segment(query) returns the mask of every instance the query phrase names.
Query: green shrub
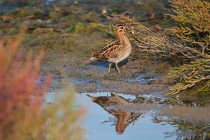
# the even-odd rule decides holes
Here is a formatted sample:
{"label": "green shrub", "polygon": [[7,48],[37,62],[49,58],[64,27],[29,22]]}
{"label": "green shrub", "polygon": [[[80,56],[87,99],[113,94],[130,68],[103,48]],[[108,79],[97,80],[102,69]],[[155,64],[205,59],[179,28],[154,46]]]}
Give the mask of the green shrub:
{"label": "green shrub", "polygon": [[172,18],[176,21],[178,25],[177,26],[172,28],[171,30],[174,35],[183,40],[193,44],[200,48],[196,48],[202,53],[208,53],[210,52],[210,48],[209,44],[210,40],[210,3],[204,0],[170,0],[172,6],[174,11],[175,15],[172,15]]}
{"label": "green shrub", "polygon": [[[185,90],[193,87],[197,85],[198,89],[195,91],[198,93],[209,91],[210,91],[210,59],[198,59],[195,61],[193,61],[189,64],[184,64],[183,66],[172,68],[169,73],[170,76],[172,76],[172,78],[177,79],[176,84],[175,84],[169,88],[171,92],[167,95],[175,94]],[[201,84],[201,85],[199,84],[200,82]]]}
{"label": "green shrub", "polygon": [[191,44],[191,49],[197,54],[199,54],[200,59],[194,60],[189,64],[186,64],[180,67],[173,68],[169,73],[174,77],[178,77],[177,83],[170,88],[171,92],[168,94],[175,94],[190,88],[194,88],[196,84],[198,88],[202,84],[201,88],[196,89],[197,93],[210,90],[210,43],[209,45],[210,39],[210,3],[204,0],[170,0],[174,11],[176,15],[171,15],[173,19],[177,22],[177,26],[170,29],[173,34],[182,40],[186,42]]}

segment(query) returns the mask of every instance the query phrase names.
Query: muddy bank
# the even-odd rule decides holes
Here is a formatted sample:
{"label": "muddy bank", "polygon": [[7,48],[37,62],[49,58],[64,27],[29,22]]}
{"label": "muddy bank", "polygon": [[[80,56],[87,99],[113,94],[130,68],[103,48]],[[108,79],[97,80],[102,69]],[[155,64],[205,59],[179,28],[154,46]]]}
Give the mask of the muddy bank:
{"label": "muddy bank", "polygon": [[[63,85],[73,85],[76,89],[76,93],[89,93],[90,97],[94,93],[98,96],[102,96],[102,92],[115,93],[124,95],[134,95],[134,99],[126,99],[126,106],[110,106],[106,108],[117,116],[115,110],[121,110],[118,112],[127,116],[129,114],[132,118],[136,113],[138,117],[142,115],[151,113],[155,122],[166,122],[184,128],[183,124],[190,127],[201,125],[205,129],[205,122],[208,126],[207,131],[209,134],[209,107],[210,97],[206,98],[192,96],[186,92],[186,94],[177,96],[172,98],[168,97],[164,97],[163,93],[167,91],[169,85],[175,82],[168,79],[167,73],[169,69],[174,66],[181,64],[175,60],[161,60],[154,56],[145,57],[146,53],[142,53],[136,45],[132,42],[132,52],[128,59],[118,64],[122,74],[118,74],[113,65],[110,75],[107,73],[108,67],[108,63],[104,61],[88,62],[89,58],[95,53],[115,39],[113,32],[115,25],[112,27],[109,20],[103,14],[103,8],[106,8],[106,14],[111,15],[126,15],[133,16],[144,25],[150,26],[158,24],[157,28],[164,29],[158,25],[163,25],[169,21],[168,17],[164,13],[170,9],[164,0],[156,1],[158,0],[144,1],[140,2],[135,0],[133,1],[100,1],[90,0],[86,2],[82,1],[69,1],[66,3],[58,3],[60,2],[42,4],[38,6],[33,6],[32,11],[30,6],[14,9],[9,8],[5,11],[0,13],[0,25],[1,29],[0,34],[0,38],[6,38],[12,35],[21,33],[23,37],[22,49],[27,50],[32,49],[36,54],[42,49],[46,52],[41,65],[41,71],[43,75],[50,73],[53,79],[48,95],[58,90],[63,90]],[[23,19],[27,23],[22,23]],[[65,83],[61,81],[65,78]],[[171,25],[167,24],[165,27]],[[160,119],[166,117],[167,119]],[[156,116],[158,119],[154,119]]]}
{"label": "muddy bank", "polygon": [[[167,62],[159,61],[155,61],[140,59],[133,58],[133,54],[135,54],[135,49],[129,58],[123,62],[119,64],[122,73],[119,75],[113,66],[110,74],[107,73],[108,67],[108,63],[103,61],[87,62],[91,55],[91,50],[85,48],[95,48],[95,52],[100,49],[102,45],[98,46],[97,47],[95,43],[80,45],[82,41],[87,42],[92,39],[84,37],[82,40],[80,36],[76,41],[79,45],[69,52],[64,54],[46,53],[42,67],[42,71],[46,73],[50,72],[54,75],[62,75],[65,71],[68,78],[73,79],[79,93],[80,92],[94,92],[105,91],[121,93],[134,94],[136,95],[141,94],[149,93],[150,94],[158,94],[164,91],[167,87],[168,80],[165,77],[165,72],[172,66]],[[103,36],[99,41],[104,41]]]}
{"label": "muddy bank", "polygon": [[[162,0],[158,1],[154,0],[148,1],[119,1],[115,2],[111,1],[97,1],[93,0],[85,1],[67,1],[63,2],[55,1],[44,1],[38,5],[31,6],[35,3],[21,5],[21,6],[14,3],[0,3],[1,6],[8,5],[9,7],[0,12],[0,25],[2,29],[0,32],[0,38],[8,38],[15,34],[24,33],[23,40],[23,49],[26,50],[32,49],[37,54],[41,48],[45,50],[45,56],[42,63],[41,71],[45,74],[50,73],[55,80],[55,82],[65,75],[67,75],[68,79],[76,86],[78,92],[94,92],[105,91],[138,95],[141,94],[156,94],[162,97],[161,93],[165,92],[170,84],[175,82],[167,79],[166,74],[171,67],[180,65],[174,60],[158,60],[154,57],[145,57],[146,53],[142,53],[132,41],[132,52],[128,59],[120,63],[120,69],[123,73],[119,75],[113,66],[110,74],[107,74],[108,62],[99,61],[90,63],[86,62],[94,52],[95,53],[112,41],[115,40],[114,31],[115,24],[108,19],[106,15],[110,16],[115,15],[126,15],[135,17],[136,20],[142,24],[155,29],[163,31],[165,27],[171,26],[171,20],[164,14],[172,12],[168,2],[169,1]],[[195,100],[188,97],[188,90],[185,95],[185,100]],[[11,7],[17,7],[12,10]],[[160,27],[160,25],[164,25],[164,27]]]}
{"label": "muddy bank", "polygon": [[[33,6],[34,2],[30,3],[15,4],[15,1],[0,3],[0,5],[13,5],[18,7],[12,10],[10,8],[0,12],[1,18],[1,26],[3,30],[0,33],[0,37],[4,38],[8,38],[12,35],[20,33],[24,33],[23,40],[23,46],[24,50],[28,50],[32,49],[37,54],[41,48],[45,50],[45,56],[42,63],[41,70],[44,74],[51,73],[53,78],[62,77],[64,73],[69,79],[73,79],[73,82],[77,88],[78,92],[95,92],[104,91],[133,94],[159,94],[166,90],[168,81],[165,77],[168,70],[171,66],[168,61],[156,61],[152,57],[148,60],[144,58],[144,54],[133,44],[132,43],[133,49],[130,57],[119,64],[122,74],[118,75],[114,67],[113,67],[110,74],[107,74],[108,62],[99,61],[90,63],[86,62],[94,52],[95,53],[115,39],[113,32],[115,27],[112,27],[110,20],[104,15],[127,15],[136,17],[137,20],[143,22],[148,25],[154,25],[161,20],[161,24],[169,20],[163,13],[171,11],[166,0],[145,2],[133,1],[119,1],[115,2],[111,1],[99,1],[91,0],[87,1],[67,1],[63,2],[53,1],[52,2],[46,1]],[[24,23],[20,21],[25,21]]]}

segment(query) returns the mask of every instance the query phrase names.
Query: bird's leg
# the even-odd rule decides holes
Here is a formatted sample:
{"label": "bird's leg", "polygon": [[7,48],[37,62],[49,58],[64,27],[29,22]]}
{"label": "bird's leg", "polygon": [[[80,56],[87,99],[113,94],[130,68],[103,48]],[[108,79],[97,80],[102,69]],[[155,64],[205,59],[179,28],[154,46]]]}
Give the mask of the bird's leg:
{"label": "bird's leg", "polygon": [[110,70],[112,63],[110,63],[108,69],[108,73],[110,73]]}
{"label": "bird's leg", "polygon": [[118,67],[118,63],[116,63],[116,68],[118,72],[119,74],[120,72],[120,71]]}

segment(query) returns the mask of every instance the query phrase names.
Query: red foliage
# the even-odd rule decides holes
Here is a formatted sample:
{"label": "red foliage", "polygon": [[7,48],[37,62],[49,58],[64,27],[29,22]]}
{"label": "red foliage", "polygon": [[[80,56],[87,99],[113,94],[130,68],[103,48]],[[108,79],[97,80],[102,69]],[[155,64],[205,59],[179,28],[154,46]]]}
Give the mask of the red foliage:
{"label": "red foliage", "polygon": [[40,73],[39,69],[41,60],[43,56],[43,51],[40,52],[38,56],[37,55],[33,60],[31,51],[27,55],[25,61],[23,61],[22,51],[19,47],[19,39],[15,39],[7,42],[0,40],[0,132],[4,131],[4,129],[10,127],[20,118],[27,119],[27,114],[35,112],[40,110],[41,99],[40,97],[45,93],[49,86],[50,81],[50,77],[45,77],[44,83],[40,83]]}

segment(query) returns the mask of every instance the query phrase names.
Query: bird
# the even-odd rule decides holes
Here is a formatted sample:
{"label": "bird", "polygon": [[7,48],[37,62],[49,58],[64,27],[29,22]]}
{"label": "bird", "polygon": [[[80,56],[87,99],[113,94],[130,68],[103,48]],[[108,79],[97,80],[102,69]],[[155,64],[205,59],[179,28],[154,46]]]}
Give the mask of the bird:
{"label": "bird", "polygon": [[92,101],[98,104],[103,107],[107,107],[113,105],[117,105],[126,106],[130,104],[129,101],[122,97],[114,94],[112,93],[111,92],[111,96],[101,96],[97,97],[91,96],[87,94],[88,97],[91,98]]}
{"label": "bird", "polygon": [[[87,94],[88,97],[94,102],[99,105],[106,111],[110,114],[116,117],[115,123],[116,127],[115,128],[117,133],[120,134],[124,133],[125,130],[127,126],[133,122],[139,117],[143,114],[142,113],[138,113],[127,110],[123,110],[124,107],[127,107],[133,104],[129,102],[129,101],[121,96],[116,95],[112,93],[111,92],[111,96],[101,96],[95,97]],[[109,108],[110,107],[112,108]]]}
{"label": "bird", "polygon": [[124,26],[122,25],[117,25],[116,30],[116,36],[117,40],[109,44],[102,49],[97,53],[93,55],[90,57],[90,61],[103,60],[110,62],[108,69],[108,73],[110,73],[110,68],[111,70],[112,63],[115,63],[116,70],[120,73],[119,66],[118,68],[118,63],[127,58],[131,53],[131,45],[130,41],[126,35],[126,30]]}
{"label": "bird", "polygon": [[97,97],[91,96],[87,94],[87,96],[91,98],[91,100],[99,105],[106,111],[112,115],[116,117],[116,131],[118,134],[122,134],[127,126],[129,120],[132,116],[131,117],[132,112],[128,111],[121,110],[116,108],[108,109],[105,107],[114,106],[120,106],[124,107],[130,104],[130,102],[124,98],[122,97],[111,93],[111,96],[101,96]]}

